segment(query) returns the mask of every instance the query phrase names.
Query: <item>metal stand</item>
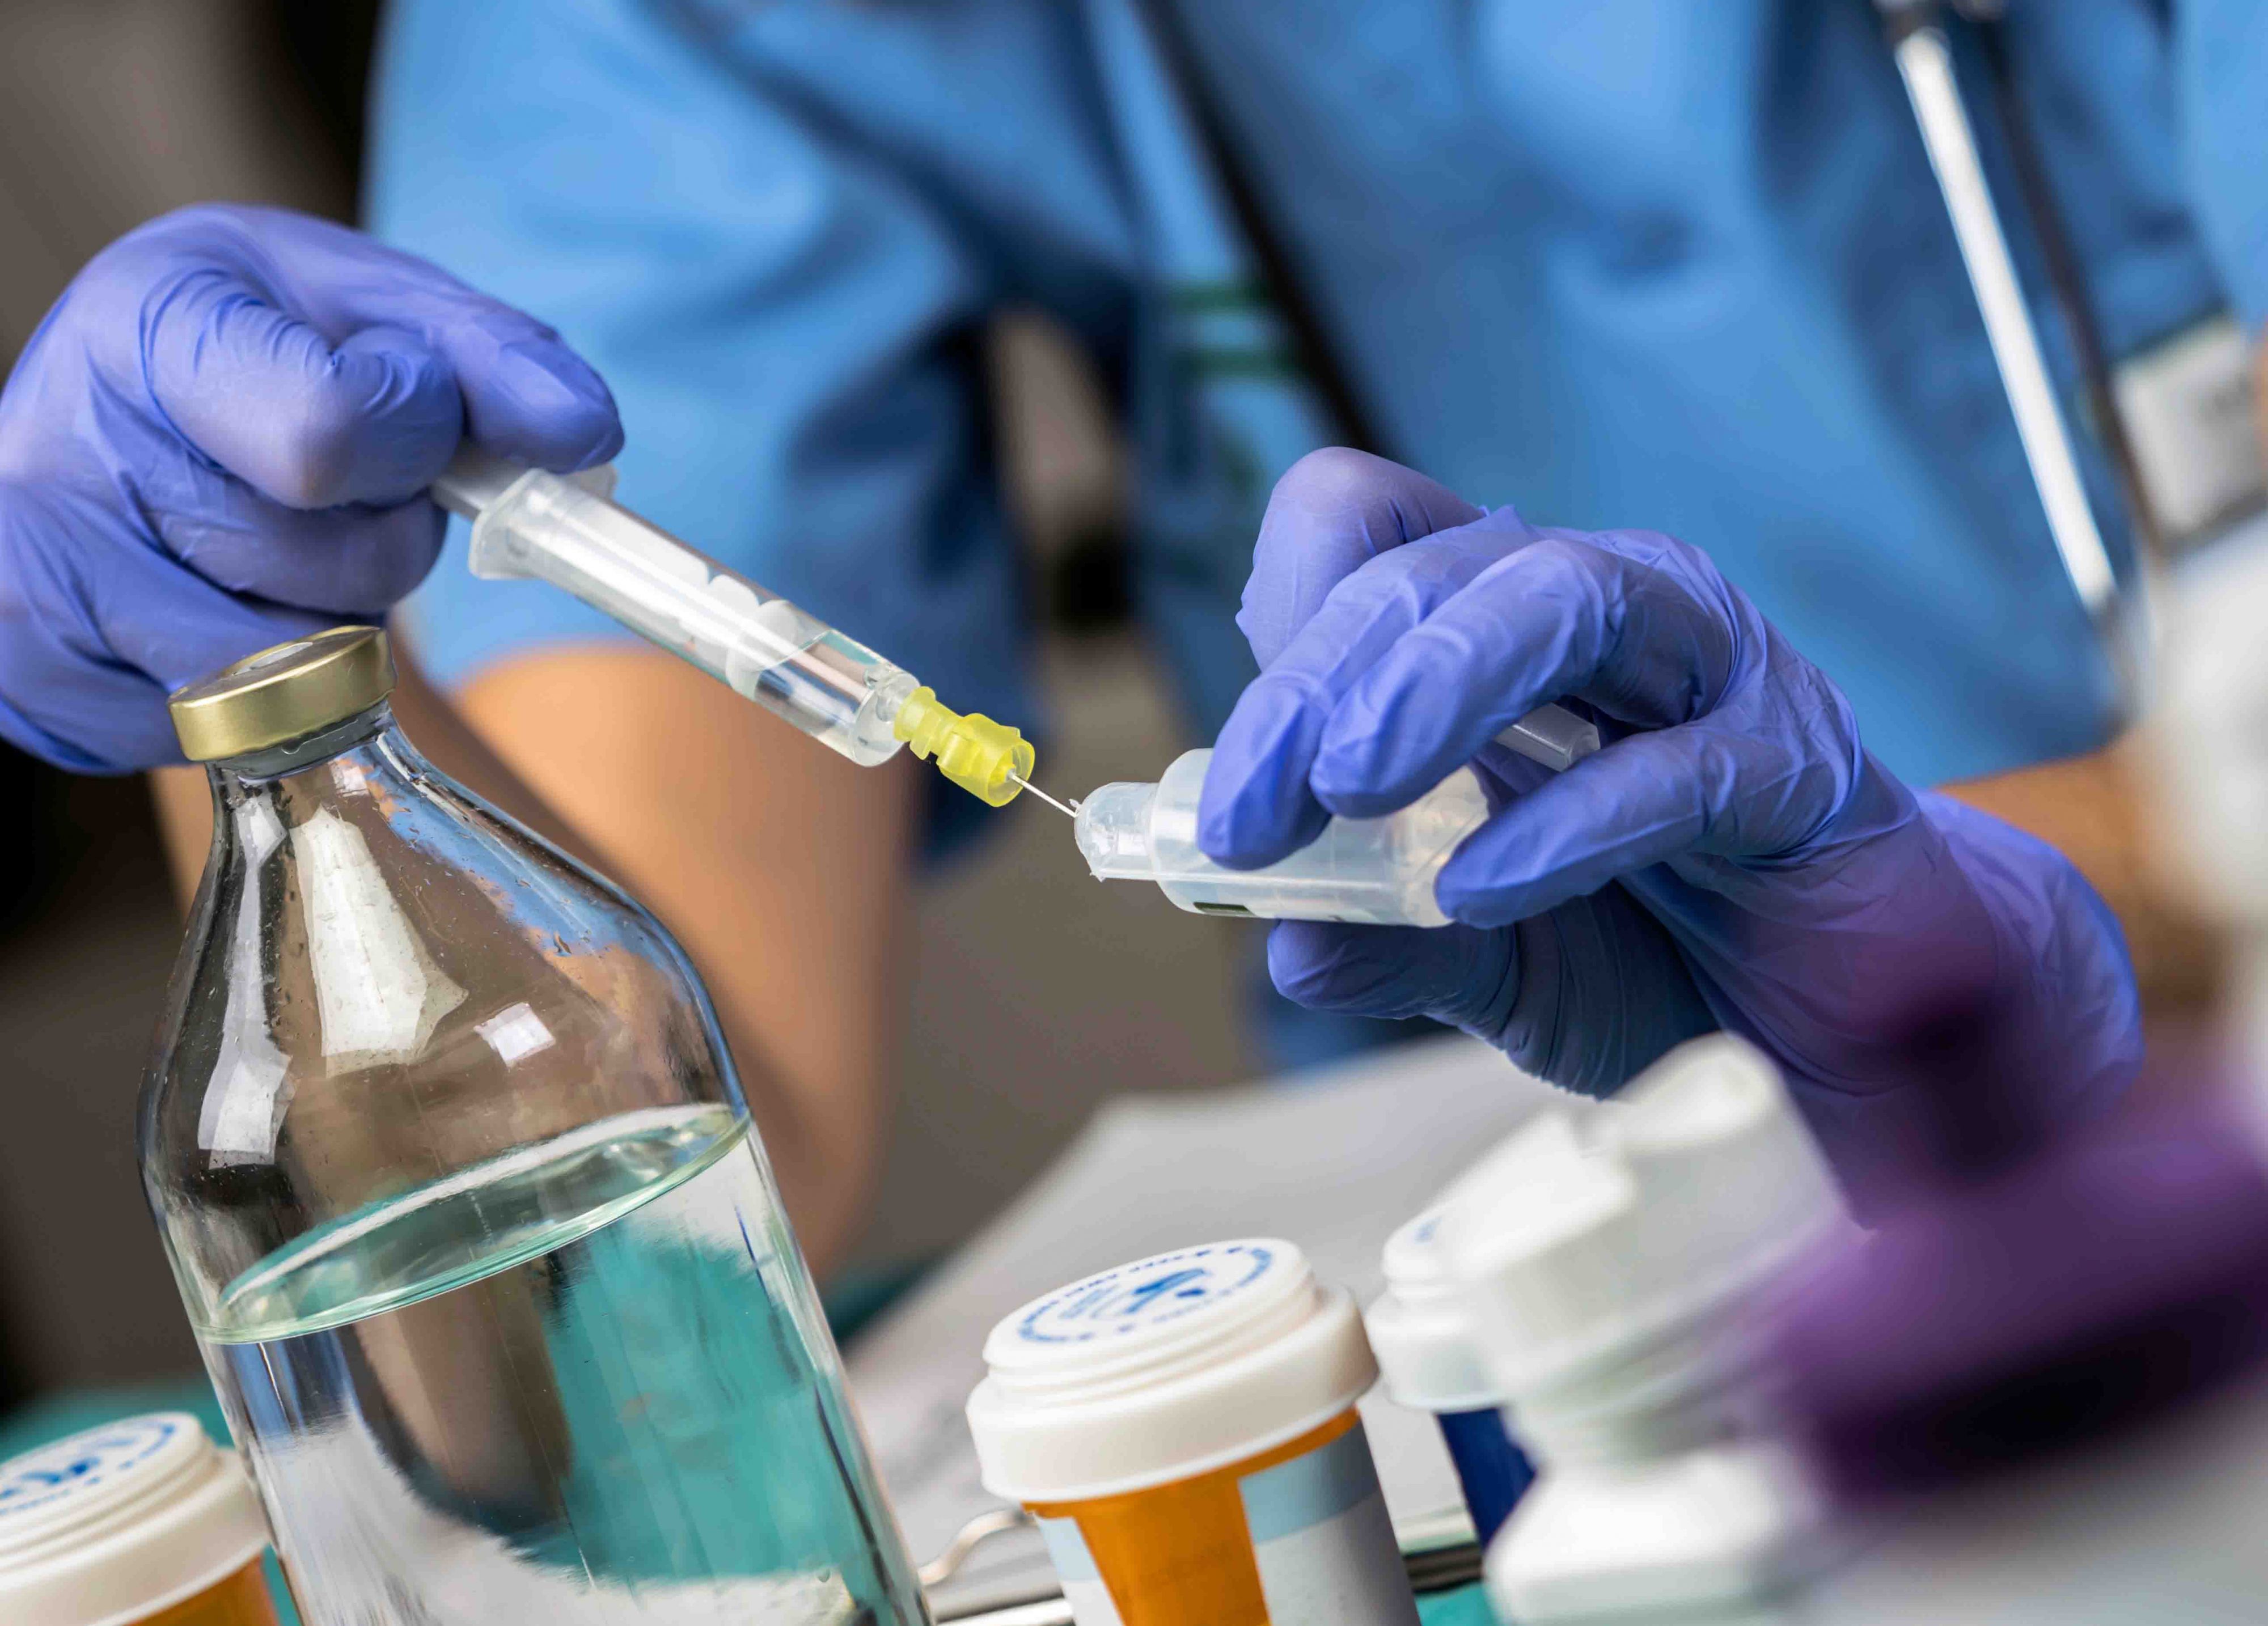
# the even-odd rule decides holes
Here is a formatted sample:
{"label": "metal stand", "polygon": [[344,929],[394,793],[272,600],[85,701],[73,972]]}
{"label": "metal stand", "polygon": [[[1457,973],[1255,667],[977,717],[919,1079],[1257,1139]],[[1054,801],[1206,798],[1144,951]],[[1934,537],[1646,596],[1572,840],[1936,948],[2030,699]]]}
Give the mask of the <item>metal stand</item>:
{"label": "metal stand", "polygon": [[[2014,261],[1959,87],[1944,24],[1945,0],[1875,0],[1944,201],[2049,527],[2067,577],[2094,624],[2112,666],[2124,710],[2130,718],[2138,710],[2143,662],[2138,616],[2122,601],[2116,574],[2088,497],[2072,435]],[[2105,379],[2095,379],[2098,411],[2112,413],[2102,430],[2124,448]],[[2146,543],[2154,533],[2135,496],[2137,533]],[[1998,13],[1997,4],[1961,7],[1984,21]],[[2091,336],[2092,326],[2074,312],[2073,325]],[[2121,475],[2132,479],[2122,455]]]}

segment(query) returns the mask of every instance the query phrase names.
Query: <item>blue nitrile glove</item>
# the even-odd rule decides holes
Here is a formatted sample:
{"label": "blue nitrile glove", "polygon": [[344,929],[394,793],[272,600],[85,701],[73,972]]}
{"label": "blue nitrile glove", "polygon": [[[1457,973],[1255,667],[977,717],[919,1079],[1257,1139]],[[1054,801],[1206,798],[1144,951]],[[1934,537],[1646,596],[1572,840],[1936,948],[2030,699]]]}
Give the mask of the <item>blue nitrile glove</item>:
{"label": "blue nitrile glove", "polygon": [[180,760],[164,703],[167,691],[259,649],[342,620],[374,620],[423,576],[438,549],[445,518],[422,494],[467,435],[495,451],[563,472],[608,460],[622,443],[613,401],[599,377],[543,325],[477,293],[432,266],[335,225],[274,210],[205,205],[166,216],[123,237],[85,266],[33,335],[0,396],[0,734],[31,753],[78,771],[120,771]]}
{"label": "blue nitrile glove", "polygon": [[[1499,809],[1441,872],[1436,897],[1457,924],[1434,931],[1283,922],[1270,942],[1277,986],[1302,1004],[1386,1017],[1426,1014],[1480,1035],[1537,1075],[1585,1093],[1609,1093],[1678,1041],[1720,1026],[1749,1037],[1781,1063],[1827,1149],[1860,1194],[1955,1155],[1948,1137],[2012,1150],[2110,1102],[2139,1063],[2139,1004],[2122,934],[2103,902],[2047,845],[1947,798],[1915,795],[1865,752],[1845,701],[1696,549],[1657,533],[1538,529],[1506,508],[1489,515],[1414,472],[1359,453],[1331,450],[1303,459],[1276,488],[1239,619],[1263,666],[1220,736],[1200,805],[1199,842],[1220,863],[1261,865],[1311,840],[1329,815],[1376,816],[1408,804],[1464,762],[1475,761]],[[1557,777],[1489,742],[1515,717],[1557,699],[1600,724],[1604,749]],[[1965,1071],[1962,1100],[1930,1100],[1927,1048],[1914,1030],[1941,1016],[1984,1023],[1995,1067]]]}

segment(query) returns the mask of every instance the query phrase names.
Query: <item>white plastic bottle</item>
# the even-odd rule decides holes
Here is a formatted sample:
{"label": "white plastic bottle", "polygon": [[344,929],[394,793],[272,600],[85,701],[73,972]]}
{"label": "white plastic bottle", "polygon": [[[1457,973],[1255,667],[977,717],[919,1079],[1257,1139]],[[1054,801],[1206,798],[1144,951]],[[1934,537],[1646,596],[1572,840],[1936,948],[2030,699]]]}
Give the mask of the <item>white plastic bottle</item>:
{"label": "white plastic bottle", "polygon": [[[1484,1546],[1497,1534],[1534,1479],[1534,1467],[1509,1433],[1504,1417],[1505,1394],[1482,1357],[1441,1234],[1450,1201],[1465,1182],[1459,1181],[1447,1198],[1406,1223],[1389,1238],[1381,1253],[1387,1290],[1365,1311],[1365,1324],[1388,1394],[1400,1406],[1432,1416],[1453,1465],[1478,1541]],[[1464,1179],[1487,1176],[1492,1159]]]}
{"label": "white plastic bottle", "polygon": [[1746,1604],[1793,1581],[1820,1556],[1824,1511],[1793,1459],[1762,1431],[1754,1371],[1740,1335],[1743,1316],[1792,1262],[1848,1226],[1837,1190],[1769,1061],[1738,1040],[1722,1034],[1690,1042],[1660,1061],[1620,1097],[1586,1114],[1545,1113],[1490,1160],[1503,1178],[1476,1181],[1451,1205],[1443,1230],[1483,1357],[1507,1398],[1512,1428],[1537,1465],[1538,1477],[1489,1549],[1489,1596],[1501,1617],[1531,1626],[1633,1612],[1676,1620]]}

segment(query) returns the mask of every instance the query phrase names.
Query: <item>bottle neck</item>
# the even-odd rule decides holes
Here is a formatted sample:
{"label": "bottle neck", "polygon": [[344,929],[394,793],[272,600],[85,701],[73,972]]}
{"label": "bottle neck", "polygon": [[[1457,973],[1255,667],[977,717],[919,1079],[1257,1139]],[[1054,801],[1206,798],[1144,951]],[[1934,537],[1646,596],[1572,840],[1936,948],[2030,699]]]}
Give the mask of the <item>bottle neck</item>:
{"label": "bottle neck", "polygon": [[[382,702],[319,733],[268,749],[207,763],[208,776],[214,799],[216,857],[232,835],[251,838],[255,847],[265,845],[258,832],[298,822],[306,803],[333,800],[342,795],[367,793],[374,783],[400,777],[415,754],[395,723],[389,705]],[[297,817],[287,813],[291,805],[302,805]]]}

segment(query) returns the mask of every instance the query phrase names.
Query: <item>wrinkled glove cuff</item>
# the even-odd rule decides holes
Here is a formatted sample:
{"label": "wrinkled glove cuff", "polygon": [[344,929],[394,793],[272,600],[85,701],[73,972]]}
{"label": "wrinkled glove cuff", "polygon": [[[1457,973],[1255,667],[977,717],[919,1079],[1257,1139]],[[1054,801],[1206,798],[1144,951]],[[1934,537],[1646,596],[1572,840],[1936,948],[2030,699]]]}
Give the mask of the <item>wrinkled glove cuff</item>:
{"label": "wrinkled glove cuff", "polygon": [[1983,901],[1995,935],[1999,970],[1995,1004],[2003,1028],[1995,1052],[2029,1072],[2036,1101],[2065,1127],[2108,1111],[2139,1072],[2144,1047],[2139,993],[2123,930],[2108,904],[2064,855],[2045,842],[1948,796],[1931,791],[1918,796],[1919,806]]}

